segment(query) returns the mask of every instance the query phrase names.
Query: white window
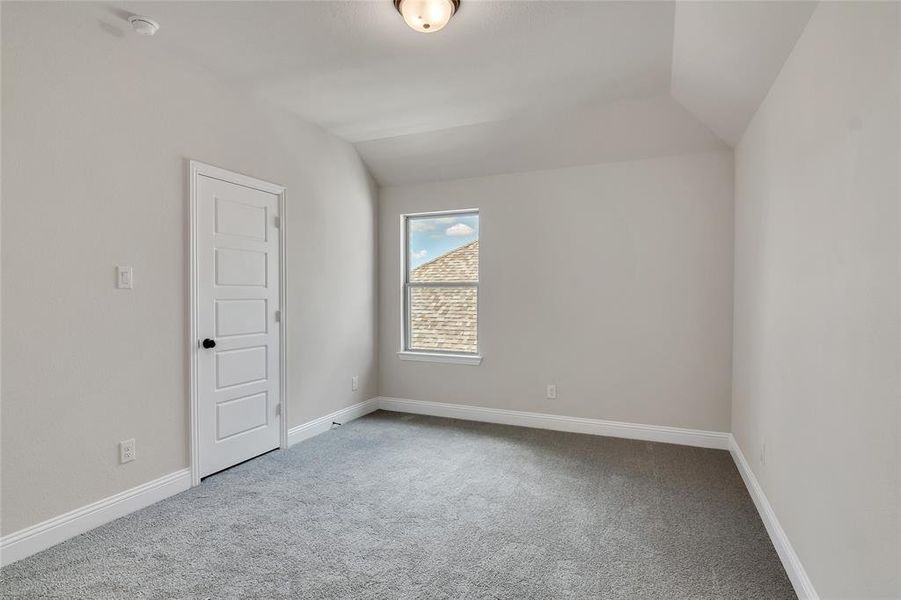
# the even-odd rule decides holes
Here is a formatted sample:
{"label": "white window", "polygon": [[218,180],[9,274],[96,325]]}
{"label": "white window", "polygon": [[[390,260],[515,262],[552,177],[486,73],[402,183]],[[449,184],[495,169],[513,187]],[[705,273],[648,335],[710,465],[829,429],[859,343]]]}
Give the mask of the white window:
{"label": "white window", "polygon": [[476,364],[480,363],[478,333],[479,258],[479,215],[477,210],[403,215],[401,224],[403,237],[402,276],[402,291],[403,305],[401,358],[407,359]]}

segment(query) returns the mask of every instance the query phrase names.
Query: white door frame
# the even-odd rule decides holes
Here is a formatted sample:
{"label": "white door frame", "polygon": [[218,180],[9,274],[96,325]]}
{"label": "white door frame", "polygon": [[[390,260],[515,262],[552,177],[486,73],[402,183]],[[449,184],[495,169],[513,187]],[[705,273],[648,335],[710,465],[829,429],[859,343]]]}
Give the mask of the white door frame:
{"label": "white door frame", "polygon": [[199,312],[197,283],[198,267],[197,197],[198,179],[200,175],[278,195],[279,217],[279,334],[280,356],[279,360],[280,382],[279,397],[280,449],[288,448],[287,403],[288,394],[287,359],[287,291],[286,248],[287,244],[286,211],[286,187],[223,169],[194,160],[189,160],[189,171],[190,270],[189,279],[189,332],[188,347],[189,353],[190,437],[190,467],[193,487],[200,484],[200,441],[198,371],[199,346],[198,317]]}

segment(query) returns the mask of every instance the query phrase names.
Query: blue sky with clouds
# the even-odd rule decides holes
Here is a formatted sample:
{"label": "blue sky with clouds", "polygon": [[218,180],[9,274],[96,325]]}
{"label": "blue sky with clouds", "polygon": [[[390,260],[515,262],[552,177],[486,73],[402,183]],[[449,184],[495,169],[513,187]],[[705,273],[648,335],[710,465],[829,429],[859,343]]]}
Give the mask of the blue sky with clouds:
{"label": "blue sky with clouds", "polygon": [[411,269],[415,268],[448,252],[478,239],[478,215],[468,214],[459,216],[451,215],[439,217],[413,217],[408,220],[409,229],[408,246],[407,250]]}

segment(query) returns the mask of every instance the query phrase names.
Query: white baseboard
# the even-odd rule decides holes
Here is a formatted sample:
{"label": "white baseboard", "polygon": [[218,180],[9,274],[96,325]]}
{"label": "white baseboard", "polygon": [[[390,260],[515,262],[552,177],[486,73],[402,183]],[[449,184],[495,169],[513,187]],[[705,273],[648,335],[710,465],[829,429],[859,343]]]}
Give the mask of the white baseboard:
{"label": "white baseboard", "polygon": [[[8,565],[85,532],[186,490],[191,487],[191,469],[183,469],[37,524],[0,538],[0,566]],[[328,430],[334,420],[343,423],[378,409],[378,398],[372,398],[291,429],[288,437],[289,446]]]}
{"label": "white baseboard", "polygon": [[325,432],[331,428],[333,422],[345,423],[379,409],[378,398],[373,398],[339,410],[290,429],[288,433],[288,447]]}
{"label": "white baseboard", "polygon": [[565,416],[501,409],[383,397],[378,398],[378,408],[390,411],[402,412],[519,426],[613,437],[659,442],[725,450],[729,448],[730,433],[708,431]]}
{"label": "white baseboard", "polygon": [[819,597],[798,556],[789,540],[764,492],[734,437],[730,434],[729,450],[763,522],[797,595],[800,600],[819,600]]}
{"label": "white baseboard", "polygon": [[[372,412],[378,409],[527,427],[729,450],[756,506],[778,554],[800,600],[819,600],[817,593],[740,448],[731,434],[726,433],[536,413],[385,397],[377,397],[345,408],[291,429],[288,435],[289,446],[329,430],[333,421],[344,423]],[[191,470],[183,469],[0,538],[0,565],[7,565],[130,513],[191,488]]]}
{"label": "white baseboard", "polygon": [[820,600],[813,585],[762,489],[732,434],[728,433],[639,424],[461,405],[385,397],[379,397],[377,406],[384,410],[545,429],[686,445],[708,448],[729,450],[749,492],[791,582],[800,600]]}
{"label": "white baseboard", "polygon": [[37,524],[0,538],[0,565],[6,565],[36,553],[75,536],[186,490],[191,487],[191,469],[183,469]]}

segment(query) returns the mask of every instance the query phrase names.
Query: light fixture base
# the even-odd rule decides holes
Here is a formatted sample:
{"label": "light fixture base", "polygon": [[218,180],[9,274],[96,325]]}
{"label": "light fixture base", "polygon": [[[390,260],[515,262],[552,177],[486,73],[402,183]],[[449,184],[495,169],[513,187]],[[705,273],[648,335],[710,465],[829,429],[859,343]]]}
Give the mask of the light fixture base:
{"label": "light fixture base", "polygon": [[132,15],[127,19],[136,33],[146,36],[153,36],[159,29],[159,23],[153,19],[148,17],[137,15]]}
{"label": "light fixture base", "polygon": [[462,0],[393,0],[395,8],[409,26],[416,31],[424,33],[432,33],[441,30],[458,11]]}
{"label": "light fixture base", "polygon": [[[404,0],[393,0],[394,5],[399,14],[403,14],[401,10],[401,5]],[[460,0],[451,0],[454,6],[454,15],[459,10]]]}

